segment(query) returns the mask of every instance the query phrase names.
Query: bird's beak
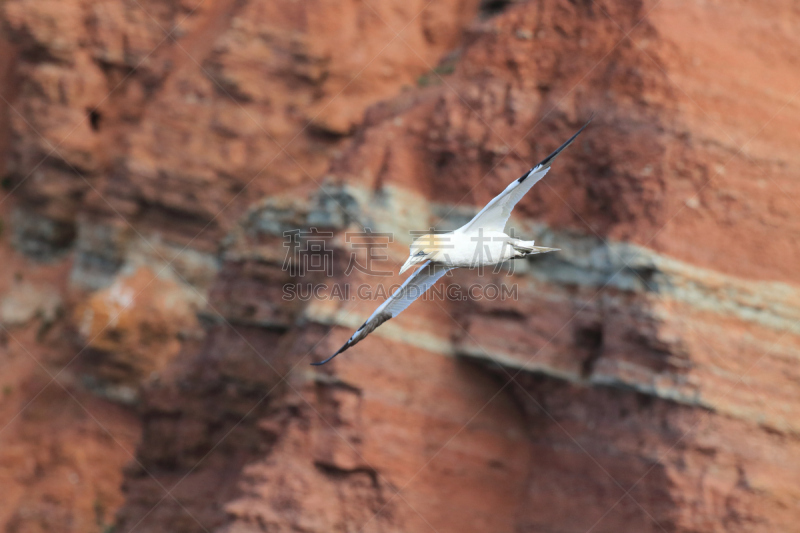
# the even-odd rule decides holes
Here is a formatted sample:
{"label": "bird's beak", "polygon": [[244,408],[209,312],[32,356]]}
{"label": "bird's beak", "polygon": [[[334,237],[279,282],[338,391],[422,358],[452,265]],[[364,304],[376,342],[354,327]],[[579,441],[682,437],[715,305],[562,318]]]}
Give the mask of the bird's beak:
{"label": "bird's beak", "polygon": [[407,270],[414,265],[414,261],[413,257],[409,257],[400,270],[399,273],[402,274]]}
{"label": "bird's beak", "polygon": [[552,248],[536,246],[533,246],[533,253],[535,254],[551,252],[556,251],[560,251],[560,249],[556,248]]}

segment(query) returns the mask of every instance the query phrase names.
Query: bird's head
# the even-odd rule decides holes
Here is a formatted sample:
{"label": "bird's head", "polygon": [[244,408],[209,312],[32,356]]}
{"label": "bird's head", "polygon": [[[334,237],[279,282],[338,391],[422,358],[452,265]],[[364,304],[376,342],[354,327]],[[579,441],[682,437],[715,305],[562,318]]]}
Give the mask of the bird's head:
{"label": "bird's head", "polygon": [[427,234],[421,236],[414,240],[410,247],[410,256],[401,268],[400,275],[413,266],[431,260],[435,261],[443,259],[443,254],[447,247],[447,239],[445,235]]}

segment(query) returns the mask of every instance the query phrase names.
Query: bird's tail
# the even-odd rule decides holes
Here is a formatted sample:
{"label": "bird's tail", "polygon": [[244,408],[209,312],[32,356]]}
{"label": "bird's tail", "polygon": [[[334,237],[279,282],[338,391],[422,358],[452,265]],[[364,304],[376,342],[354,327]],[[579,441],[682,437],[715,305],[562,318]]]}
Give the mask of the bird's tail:
{"label": "bird's tail", "polygon": [[523,257],[531,255],[556,251],[561,249],[539,246],[535,246],[533,241],[524,241],[516,239],[513,239],[509,241],[511,245],[517,253],[517,257]]}

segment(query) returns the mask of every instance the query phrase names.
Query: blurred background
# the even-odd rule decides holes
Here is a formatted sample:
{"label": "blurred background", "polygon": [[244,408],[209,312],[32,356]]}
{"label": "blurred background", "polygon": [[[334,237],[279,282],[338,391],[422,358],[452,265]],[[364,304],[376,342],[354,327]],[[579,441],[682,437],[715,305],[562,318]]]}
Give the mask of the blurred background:
{"label": "blurred background", "polygon": [[[9,532],[636,532],[800,532],[800,150],[800,5],[794,1],[653,0],[618,2],[607,0],[3,0],[0,51],[0,529]],[[593,123],[513,212],[516,234],[563,251],[516,264],[513,274],[458,271],[444,285],[499,284],[516,288],[515,298],[422,301],[327,366],[308,366],[334,352],[380,301],[332,297],[335,286],[378,288],[397,283],[413,230],[453,229],[572,134],[595,112]],[[326,269],[310,268],[286,243],[287,232],[302,232],[296,244],[302,249],[312,228],[324,234]],[[378,244],[380,277],[350,266],[371,252],[353,239],[367,230],[392,236]],[[325,284],[317,298],[286,298],[286,287]]]}

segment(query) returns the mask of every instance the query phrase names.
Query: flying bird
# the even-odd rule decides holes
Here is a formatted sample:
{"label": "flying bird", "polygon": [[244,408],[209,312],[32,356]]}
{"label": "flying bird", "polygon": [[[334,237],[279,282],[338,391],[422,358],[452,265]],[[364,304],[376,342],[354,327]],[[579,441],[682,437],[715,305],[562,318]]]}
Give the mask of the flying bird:
{"label": "flying bird", "polygon": [[591,117],[586,124],[556,150],[522,176],[511,183],[506,189],[493,199],[468,223],[453,232],[423,235],[414,240],[410,247],[410,255],[400,270],[401,274],[415,265],[422,265],[382,304],[373,313],[357,330],[339,350],[323,361],[310,363],[314,365],[323,365],[362,340],[383,323],[397,316],[439,280],[448,271],[457,268],[472,268],[497,264],[505,261],[558,250],[534,245],[534,241],[526,241],[514,238],[505,233],[505,226],[514,207],[533,186],[547,174],[554,159],[576,139],[592,120]]}

